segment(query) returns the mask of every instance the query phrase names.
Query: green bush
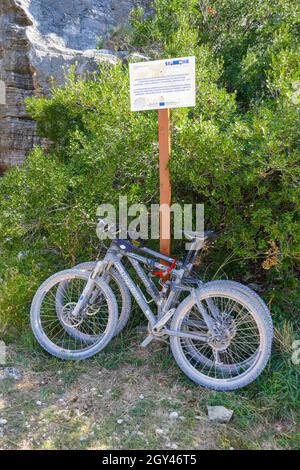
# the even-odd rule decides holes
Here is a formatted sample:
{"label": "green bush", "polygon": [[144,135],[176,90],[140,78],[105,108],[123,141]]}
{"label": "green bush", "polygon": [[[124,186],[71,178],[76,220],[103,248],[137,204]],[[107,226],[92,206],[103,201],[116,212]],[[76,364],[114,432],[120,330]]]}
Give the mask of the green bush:
{"label": "green bush", "polygon": [[128,33],[133,45],[154,58],[163,53],[173,55],[195,54],[197,61],[197,104],[195,110],[185,112],[185,118],[176,123],[177,111],[173,116],[175,128],[172,161],[171,165],[174,192],[180,200],[205,202],[206,224],[215,229],[222,228],[222,237],[214,256],[217,263],[230,261],[229,269],[244,274],[249,268],[256,276],[294,286],[299,266],[300,237],[299,210],[299,173],[300,153],[299,148],[300,56],[299,33],[300,4],[294,0],[252,0],[248,2],[232,0],[195,1],[173,0],[160,0],[155,2],[156,14],[147,16],[140,8],[132,15],[131,28]]}
{"label": "green bush", "polygon": [[[295,288],[300,248],[299,209],[299,69],[300,49],[296,33],[298,4],[294,1],[276,1],[276,8],[270,0],[248,2],[156,0],[156,13],[147,16],[140,8],[133,13],[125,42],[155,58],[195,54],[197,67],[197,102],[195,108],[172,110],[172,152],[171,171],[174,202],[205,203],[206,227],[222,233],[208,260],[212,272],[244,280],[257,279],[268,285]],[[35,148],[22,167],[9,170],[0,181],[0,231],[1,247],[0,258],[2,286],[0,293],[0,324],[17,315],[28,302],[36,285],[47,273],[95,256],[99,245],[95,230],[97,205],[106,202],[116,203],[120,195],[127,195],[130,202],[158,203],[157,115],[155,111],[131,113],[129,103],[128,67],[119,61],[116,65],[101,63],[98,74],[78,79],[73,69],[64,88],[53,88],[51,98],[33,98],[28,101],[28,110],[37,122],[40,135],[50,140],[48,150]],[[18,257],[20,252],[27,253],[22,262]],[[13,273],[16,282],[10,281]]]}

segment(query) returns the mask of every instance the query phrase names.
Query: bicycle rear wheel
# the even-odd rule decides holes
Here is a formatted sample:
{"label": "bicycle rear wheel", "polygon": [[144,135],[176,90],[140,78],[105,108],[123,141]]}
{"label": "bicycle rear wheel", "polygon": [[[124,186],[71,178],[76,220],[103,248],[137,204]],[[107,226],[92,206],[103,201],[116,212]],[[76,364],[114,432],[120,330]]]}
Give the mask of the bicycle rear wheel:
{"label": "bicycle rear wheel", "polygon": [[[265,367],[270,355],[273,335],[272,326],[254,302],[242,293],[238,291],[225,286],[212,286],[197,289],[196,294],[202,306],[209,312],[208,304],[213,301],[221,314],[217,333],[210,331],[197,307],[197,302],[193,295],[186,298],[179,306],[172,320],[171,329],[178,334],[170,338],[172,352],[179,366],[189,378],[199,384],[212,389],[226,391],[243,387],[255,380]],[[206,337],[206,341],[196,339],[187,339],[186,333]]]}
{"label": "bicycle rear wheel", "polygon": [[[273,330],[272,320],[270,312],[267,306],[261,297],[254,291],[247,286],[244,285],[235,281],[227,280],[216,280],[205,283],[205,287],[210,287],[214,288],[223,287],[236,290],[247,296],[252,302],[256,304],[256,309],[261,311],[261,315],[264,317],[266,322],[269,323],[270,329]],[[186,347],[193,356],[194,360],[204,364],[208,367],[212,365],[213,361],[201,353],[192,340],[187,338],[185,341],[186,343]],[[228,364],[220,364],[217,368],[221,371],[227,372],[231,371],[235,372],[238,367],[242,370],[251,363],[259,352],[258,348],[252,356],[247,358],[247,360],[242,360],[239,364],[235,363],[234,365]],[[188,331],[189,326],[195,321],[199,323],[199,319],[197,319],[197,307],[194,313],[194,307],[186,317],[185,322]],[[201,324],[205,326],[203,319]],[[211,300],[207,302],[213,302]],[[192,319],[196,318],[196,320]]]}

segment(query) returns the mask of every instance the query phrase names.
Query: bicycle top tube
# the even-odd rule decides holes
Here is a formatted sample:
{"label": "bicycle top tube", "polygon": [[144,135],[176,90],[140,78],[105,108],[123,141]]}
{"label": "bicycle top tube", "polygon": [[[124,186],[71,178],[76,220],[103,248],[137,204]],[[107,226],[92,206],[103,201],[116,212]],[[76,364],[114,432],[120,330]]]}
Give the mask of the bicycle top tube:
{"label": "bicycle top tube", "polygon": [[157,258],[161,259],[170,263],[172,263],[176,260],[174,258],[170,257],[167,256],[146,247],[142,246],[139,249],[139,250],[144,252],[156,258]]}
{"label": "bicycle top tube", "polygon": [[[153,258],[168,262],[172,266],[171,269],[173,275],[182,277],[182,271],[179,271],[183,268],[186,273],[190,272],[195,262],[198,253],[201,249],[203,245],[196,239],[191,243],[190,248],[183,261],[176,260],[175,258],[169,257],[161,253],[145,247],[138,242],[130,241],[132,240],[115,239],[112,241],[111,248],[116,250],[123,256],[130,257],[149,267],[152,272],[155,269],[160,271],[160,276],[164,272],[170,270],[170,266],[156,261]],[[214,236],[213,232],[204,232],[203,241]],[[147,258],[136,253],[138,252],[145,253],[153,257],[151,258]]]}
{"label": "bicycle top tube", "polygon": [[154,259],[146,258],[144,257],[134,253],[127,253],[126,255],[128,258],[132,258],[148,266],[151,270],[156,269],[162,270],[163,271],[167,271],[169,268],[169,266],[164,264],[159,263],[153,260]]}
{"label": "bicycle top tube", "polygon": [[[112,241],[111,248],[115,248],[119,250],[122,255],[127,256],[132,256],[133,253],[140,252],[146,253],[154,258],[162,260],[167,262],[171,264],[176,261],[176,265],[180,267],[182,266],[182,262],[171,257],[169,257],[161,253],[140,245],[140,246],[133,244],[130,240],[116,239]],[[142,257],[144,256],[136,255],[134,256],[140,256],[137,259],[145,264],[153,264],[153,259]],[[163,269],[168,269],[168,266],[158,263],[160,264],[153,267]]]}

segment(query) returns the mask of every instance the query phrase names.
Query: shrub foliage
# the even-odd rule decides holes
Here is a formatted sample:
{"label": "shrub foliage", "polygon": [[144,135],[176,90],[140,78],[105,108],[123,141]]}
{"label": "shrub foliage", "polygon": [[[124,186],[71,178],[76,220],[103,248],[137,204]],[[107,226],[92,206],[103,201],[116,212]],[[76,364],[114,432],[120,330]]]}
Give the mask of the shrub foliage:
{"label": "shrub foliage", "polygon": [[[196,55],[197,104],[193,109],[172,110],[172,153],[171,170],[174,202],[205,203],[206,227],[221,233],[217,246],[209,256],[214,266],[222,263],[223,269],[232,276],[264,279],[265,283],[292,286],[297,274],[300,247],[299,202],[300,152],[299,147],[300,63],[299,30],[300,7],[297,0],[196,0],[156,0],[153,11],[146,14],[140,7],[132,13],[129,25],[119,43],[130,51],[139,50],[151,58]],[[35,148],[22,167],[9,170],[0,181],[0,231],[1,245],[0,258],[2,290],[0,296],[3,305],[23,305],[31,299],[33,287],[49,270],[95,256],[98,248],[95,230],[95,211],[100,203],[117,201],[119,195],[127,195],[130,202],[158,203],[157,112],[131,113],[129,103],[128,66],[119,60],[116,64],[101,63],[99,73],[79,78],[73,69],[63,89],[53,86],[51,98],[33,98],[28,101],[28,110],[37,122],[39,133],[50,142],[47,149]],[[20,284],[19,294],[9,287],[13,274]]]}

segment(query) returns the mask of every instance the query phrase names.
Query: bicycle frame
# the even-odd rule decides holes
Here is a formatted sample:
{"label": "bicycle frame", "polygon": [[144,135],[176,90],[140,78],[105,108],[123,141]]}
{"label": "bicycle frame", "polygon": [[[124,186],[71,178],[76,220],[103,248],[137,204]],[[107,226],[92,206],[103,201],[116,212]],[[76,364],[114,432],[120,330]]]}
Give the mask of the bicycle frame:
{"label": "bicycle frame", "polygon": [[[119,258],[114,254],[110,253],[106,255],[105,260],[112,264],[122,276],[128,288],[149,321],[151,333],[141,345],[145,346],[156,336],[165,334],[172,335],[179,335],[182,337],[199,340],[204,342],[208,342],[208,337],[204,335],[180,332],[173,331],[164,327],[167,322],[171,319],[175,312],[175,308],[171,308],[179,292],[173,289],[172,288],[167,298],[163,309],[161,318],[154,314],[145,299],[141,290],[134,282],[127,272]],[[180,281],[180,275],[176,278]],[[127,255],[129,259],[131,255]],[[163,267],[167,270],[166,266]]]}
{"label": "bicycle frame", "polygon": [[[165,282],[160,292],[154,283],[147,275],[141,266],[140,263],[162,271],[168,271],[169,266],[165,265],[146,257],[133,253],[133,251],[142,251],[148,254],[152,255],[152,257],[173,263],[175,259],[166,256],[160,253],[144,247],[135,247],[130,243],[121,240],[113,241],[107,253],[102,261],[98,261],[95,268],[92,272],[86,286],[83,291],[73,312],[74,316],[78,315],[92,292],[94,287],[94,280],[101,275],[105,280],[105,275],[109,273],[109,269],[113,266],[120,274],[129,290],[148,320],[150,327],[150,334],[142,344],[145,346],[156,336],[161,336],[165,334],[172,335],[178,335],[178,332],[165,328],[166,323],[171,319],[175,312],[174,306],[179,296],[181,291],[194,291],[194,288],[184,287],[180,286],[183,276],[190,271],[193,259],[197,251],[191,257],[191,253],[194,247],[192,246],[186,259],[189,263],[176,262],[180,269],[172,269],[172,276],[175,280],[171,282]],[[157,315],[154,314],[139,286],[137,286],[126,270],[121,261],[123,256],[129,259],[139,278],[143,283],[152,300],[157,304]],[[198,334],[180,332],[180,336],[207,342],[208,340],[207,336]],[[211,325],[211,319],[202,308],[202,314],[209,327]],[[202,280],[198,282],[197,287],[202,284]],[[168,295],[166,294],[170,286],[170,291]]]}
{"label": "bicycle frame", "polygon": [[114,266],[123,278],[128,288],[142,310],[147,318],[151,325],[154,326],[156,322],[156,317],[147,303],[143,294],[140,288],[134,282],[128,273],[120,260],[116,255],[112,253],[108,253],[105,257],[103,261],[110,264]]}
{"label": "bicycle frame", "polygon": [[[177,300],[179,295],[182,290],[192,290],[187,288],[184,289],[180,286],[182,279],[188,268],[183,268],[183,263],[179,261],[176,262],[180,269],[172,269],[172,277],[174,277],[174,281],[165,283],[160,292],[154,283],[145,272],[140,263],[162,271],[167,271],[169,267],[153,260],[132,252],[126,250],[126,246],[121,243],[117,244],[113,242],[106,255],[103,260],[99,262],[99,266],[95,268],[94,275],[95,276],[108,271],[112,265],[119,272],[131,293],[144,313],[152,328],[157,331],[163,327],[169,320],[175,312],[174,305]],[[151,298],[148,302],[143,293],[130,276],[121,261],[123,255],[129,260],[135,271],[145,287]],[[151,255],[155,258],[173,263],[176,260],[153,250],[143,247],[135,248],[136,251],[141,251]],[[156,316],[149,305],[152,300],[156,303],[158,309]],[[167,296],[167,291],[170,286],[170,291]]]}

